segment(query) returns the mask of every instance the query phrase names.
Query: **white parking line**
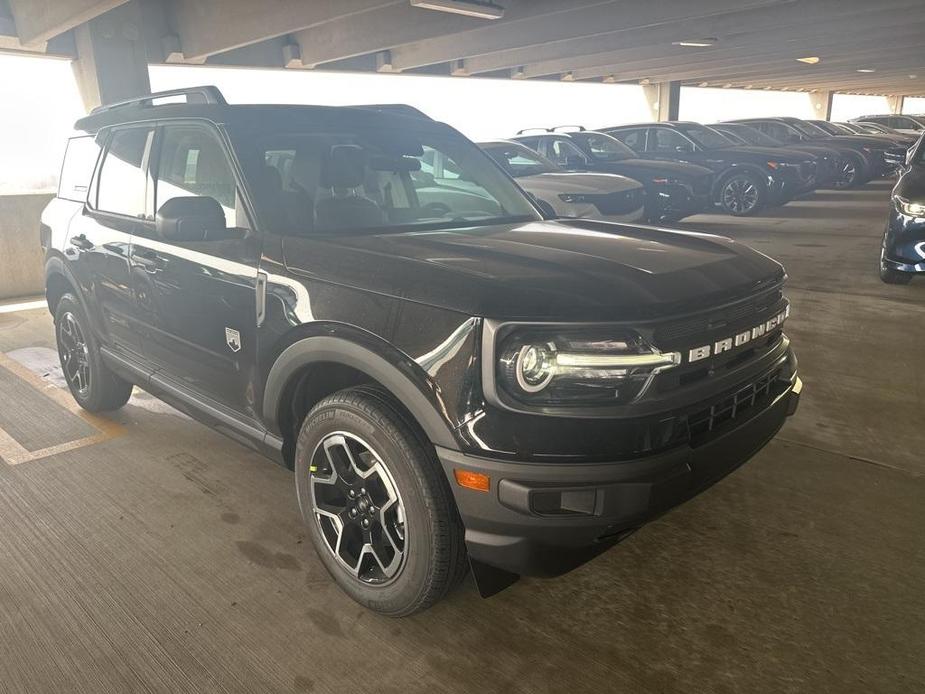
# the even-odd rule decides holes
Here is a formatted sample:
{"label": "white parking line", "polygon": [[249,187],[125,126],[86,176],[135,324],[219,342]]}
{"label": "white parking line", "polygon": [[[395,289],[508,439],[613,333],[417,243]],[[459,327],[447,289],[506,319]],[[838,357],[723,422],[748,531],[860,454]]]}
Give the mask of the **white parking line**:
{"label": "white parking line", "polygon": [[17,312],[36,309],[47,308],[47,302],[44,300],[35,300],[31,301],[0,305],[0,314]]}

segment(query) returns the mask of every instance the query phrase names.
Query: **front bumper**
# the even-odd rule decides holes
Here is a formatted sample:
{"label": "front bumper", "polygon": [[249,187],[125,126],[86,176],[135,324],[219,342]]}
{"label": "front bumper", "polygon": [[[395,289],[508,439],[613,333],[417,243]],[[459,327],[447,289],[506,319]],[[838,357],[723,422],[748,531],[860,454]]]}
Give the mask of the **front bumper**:
{"label": "front bumper", "polygon": [[882,263],[886,267],[893,270],[909,273],[925,273],[925,218],[913,217],[900,212],[896,207],[895,203],[891,203],[891,211],[884,238],[883,247]]}
{"label": "front bumper", "polygon": [[[579,464],[523,463],[476,457],[440,447],[436,449],[451,486],[466,530],[467,549],[474,565],[485,565],[517,575],[556,576],[573,569],[620,541],[644,524],[699,493],[747,461],[777,433],[787,417],[796,411],[802,386],[795,373],[785,381],[779,381],[759,406],[748,409],[745,416],[722,424],[715,435],[696,445],[688,444],[644,458],[608,463]],[[488,493],[457,486],[454,470],[474,471],[491,477]]]}

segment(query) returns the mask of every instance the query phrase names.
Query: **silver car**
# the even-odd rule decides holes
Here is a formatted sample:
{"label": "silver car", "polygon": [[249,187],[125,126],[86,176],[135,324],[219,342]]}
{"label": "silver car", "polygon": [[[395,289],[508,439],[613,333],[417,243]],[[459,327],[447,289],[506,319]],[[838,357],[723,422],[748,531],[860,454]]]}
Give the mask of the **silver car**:
{"label": "silver car", "polygon": [[645,219],[645,191],[643,185],[634,179],[615,174],[599,173],[573,173],[564,171],[551,161],[526,146],[507,140],[480,143],[480,147],[509,173],[524,190],[550,205],[559,216],[590,219],[614,222],[639,222]]}

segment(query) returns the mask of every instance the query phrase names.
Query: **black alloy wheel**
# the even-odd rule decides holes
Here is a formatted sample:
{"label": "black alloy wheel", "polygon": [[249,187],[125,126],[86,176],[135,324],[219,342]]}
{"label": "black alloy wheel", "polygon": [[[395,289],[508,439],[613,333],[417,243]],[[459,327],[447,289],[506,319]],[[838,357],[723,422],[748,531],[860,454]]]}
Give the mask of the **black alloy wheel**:
{"label": "black alloy wheel", "polygon": [[756,214],[764,207],[766,200],[766,190],[753,174],[743,172],[731,175],[725,180],[720,191],[720,204],[725,211],[734,216],[750,216]]}

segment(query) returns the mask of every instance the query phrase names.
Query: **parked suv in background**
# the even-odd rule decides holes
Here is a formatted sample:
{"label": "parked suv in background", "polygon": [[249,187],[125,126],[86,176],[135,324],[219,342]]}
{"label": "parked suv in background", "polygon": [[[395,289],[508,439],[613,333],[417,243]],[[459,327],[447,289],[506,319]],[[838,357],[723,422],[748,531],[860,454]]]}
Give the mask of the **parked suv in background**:
{"label": "parked suv in background", "polygon": [[643,160],[631,149],[606,134],[581,129],[567,132],[555,128],[534,134],[523,131],[512,139],[533,149],[568,171],[613,173],[627,176],[639,181],[645,186],[647,198],[646,215],[649,222],[673,222],[703,211],[709,206],[712,181],[712,171],[703,167],[684,164]]}
{"label": "parked suv in background", "polygon": [[784,204],[815,185],[816,165],[813,157],[801,153],[797,154],[775,149],[737,145],[720,133],[698,123],[676,121],[628,125],[603,129],[637,152],[638,156],[700,165],[710,168],[715,174],[712,196],[713,201],[729,214],[737,216],[750,216],[760,213],[765,207]]}
{"label": "parked suv in background", "polygon": [[925,274],[925,135],[908,153],[905,169],[892,191],[890,211],[881,249],[880,264],[880,278],[888,284],[907,284],[913,276]]}
{"label": "parked suv in background", "polygon": [[[227,104],[214,86],[159,94],[96,110],[78,122],[65,156],[59,192],[42,213],[41,234],[46,256],[46,291],[65,379],[78,404],[94,412],[124,406],[136,384],[294,470],[298,503],[319,558],[342,589],[363,605],[387,615],[408,615],[442,598],[470,565],[482,594],[497,592],[522,574],[548,576],[566,572],[626,537],[650,519],[695,495],[747,460],[773,436],[796,407],[801,387],[784,323],[789,313],[783,268],[773,260],[725,237],[591,221],[549,219],[492,159],[453,128],[427,119],[359,108]],[[466,197],[417,173],[436,151],[480,192]],[[188,103],[154,104],[166,97],[186,96]]]}
{"label": "parked suv in background", "polygon": [[506,171],[526,191],[550,206],[558,216],[593,219],[615,222],[640,222],[646,219],[646,193],[642,184],[633,179],[615,174],[566,172],[538,153],[519,143],[504,140],[480,143],[480,147]]}
{"label": "parked suv in background", "polygon": [[920,136],[925,130],[925,116],[919,115],[885,114],[877,114],[858,117],[849,120],[853,122],[869,122],[886,126],[902,133],[916,136]]}

